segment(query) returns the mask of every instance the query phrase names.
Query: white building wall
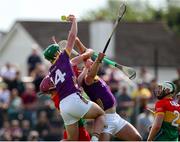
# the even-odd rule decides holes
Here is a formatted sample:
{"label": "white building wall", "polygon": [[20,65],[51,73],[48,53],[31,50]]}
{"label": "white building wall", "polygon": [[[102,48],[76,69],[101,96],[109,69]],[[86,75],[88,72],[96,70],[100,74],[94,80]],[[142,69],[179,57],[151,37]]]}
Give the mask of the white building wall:
{"label": "white building wall", "polygon": [[[159,67],[158,70],[158,82],[169,81],[171,81],[177,78],[178,76],[177,71],[176,73],[176,68],[171,67],[173,68],[167,67]],[[154,72],[154,68],[150,67],[147,67],[147,71],[154,77],[155,76]],[[135,80],[137,81],[140,70],[140,67],[136,67],[138,68],[135,68],[137,72],[137,78]]]}
{"label": "white building wall", "polygon": [[[98,52],[102,52],[109,37],[112,31],[113,27],[113,23],[109,21],[110,22],[106,21],[94,21],[96,22],[92,22],[90,26],[90,47],[96,51],[98,54]],[[113,36],[112,38],[109,45],[107,50],[106,52],[106,56],[110,58],[113,58],[114,57],[115,47],[115,40]]]}
{"label": "white building wall", "polygon": [[[7,61],[8,62],[12,63],[18,66],[21,71],[22,75],[27,75],[27,59],[29,55],[30,55],[32,50],[32,46],[37,45],[33,39],[26,33],[22,27],[18,26],[17,26],[15,31],[14,31],[12,36],[11,36],[10,40],[6,42],[6,43],[1,51],[0,56],[0,66],[4,65]],[[42,50],[40,49],[39,49],[40,51]]]}

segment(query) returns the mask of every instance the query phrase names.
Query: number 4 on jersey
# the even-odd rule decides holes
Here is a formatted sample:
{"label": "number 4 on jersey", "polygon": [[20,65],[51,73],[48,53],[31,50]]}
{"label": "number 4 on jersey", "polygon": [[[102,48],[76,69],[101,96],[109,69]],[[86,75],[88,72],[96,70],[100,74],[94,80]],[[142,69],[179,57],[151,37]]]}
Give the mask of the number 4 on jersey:
{"label": "number 4 on jersey", "polygon": [[57,69],[55,75],[55,85],[57,85],[60,80],[61,82],[62,84],[64,82],[66,73],[62,73],[59,69]]}

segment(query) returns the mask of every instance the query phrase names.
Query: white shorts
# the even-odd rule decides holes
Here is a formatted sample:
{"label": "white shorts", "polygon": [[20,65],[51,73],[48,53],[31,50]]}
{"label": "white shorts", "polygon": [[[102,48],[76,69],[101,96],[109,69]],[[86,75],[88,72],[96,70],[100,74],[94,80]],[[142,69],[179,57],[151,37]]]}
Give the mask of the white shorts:
{"label": "white shorts", "polygon": [[105,126],[103,132],[104,133],[108,133],[112,135],[114,135],[120,131],[127,123],[127,121],[120,117],[117,113],[112,113],[114,114],[105,114]]}
{"label": "white shorts", "polygon": [[61,111],[60,113],[64,121],[65,125],[70,125],[76,122],[81,118],[88,112],[92,105],[92,102],[87,100],[84,98],[80,97],[77,93],[74,93],[66,97],[61,101],[60,102],[59,106]]}

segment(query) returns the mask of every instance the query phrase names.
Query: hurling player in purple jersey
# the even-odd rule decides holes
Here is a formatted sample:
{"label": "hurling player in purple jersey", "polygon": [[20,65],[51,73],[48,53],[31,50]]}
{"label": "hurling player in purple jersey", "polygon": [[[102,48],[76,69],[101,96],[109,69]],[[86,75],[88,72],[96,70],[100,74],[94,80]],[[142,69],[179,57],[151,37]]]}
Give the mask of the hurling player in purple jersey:
{"label": "hurling player in purple jersey", "polygon": [[[107,84],[100,78],[97,75],[98,70],[101,62],[104,56],[104,54],[100,52],[97,58],[94,63],[91,59],[86,60],[85,66],[81,74],[79,75],[78,80],[79,85],[83,87],[84,90],[91,100],[92,101],[97,103],[105,112],[105,126],[103,132],[100,137],[100,140],[105,141],[109,141],[112,135],[116,136],[122,140],[135,141],[141,140],[142,139],[140,135],[136,129],[128,122],[120,117],[116,112],[116,100]],[[86,46],[82,46],[83,49]]]}
{"label": "hurling player in purple jersey", "polygon": [[77,34],[77,24],[76,19],[73,14],[68,16],[68,21],[72,22],[71,30],[70,31],[68,36],[67,43],[65,50],[61,52],[59,49],[59,45],[57,44],[52,44],[45,49],[44,52],[44,57],[49,61],[53,64],[52,65],[49,70],[49,76],[55,86],[58,93],[58,94],[62,94],[59,96],[60,100],[61,115],[64,121],[68,136],[68,140],[78,140],[78,122],[80,118],[91,119],[95,119],[94,127],[94,131],[91,140],[93,141],[98,140],[98,137],[100,133],[101,133],[104,126],[104,111],[96,104],[92,102],[87,100],[80,95],[80,93],[79,89],[78,89],[75,81],[75,77],[73,73],[69,57],[74,46]]}

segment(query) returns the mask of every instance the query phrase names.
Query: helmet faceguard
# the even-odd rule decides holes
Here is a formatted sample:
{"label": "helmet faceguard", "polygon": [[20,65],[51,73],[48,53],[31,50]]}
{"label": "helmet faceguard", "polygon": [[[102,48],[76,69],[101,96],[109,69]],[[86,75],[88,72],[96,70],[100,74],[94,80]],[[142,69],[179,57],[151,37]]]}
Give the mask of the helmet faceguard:
{"label": "helmet faceguard", "polygon": [[158,85],[158,86],[154,91],[155,96],[159,99],[161,99],[168,95],[172,94],[173,95],[175,91],[175,87],[174,83],[170,82],[165,82],[163,83]]}

